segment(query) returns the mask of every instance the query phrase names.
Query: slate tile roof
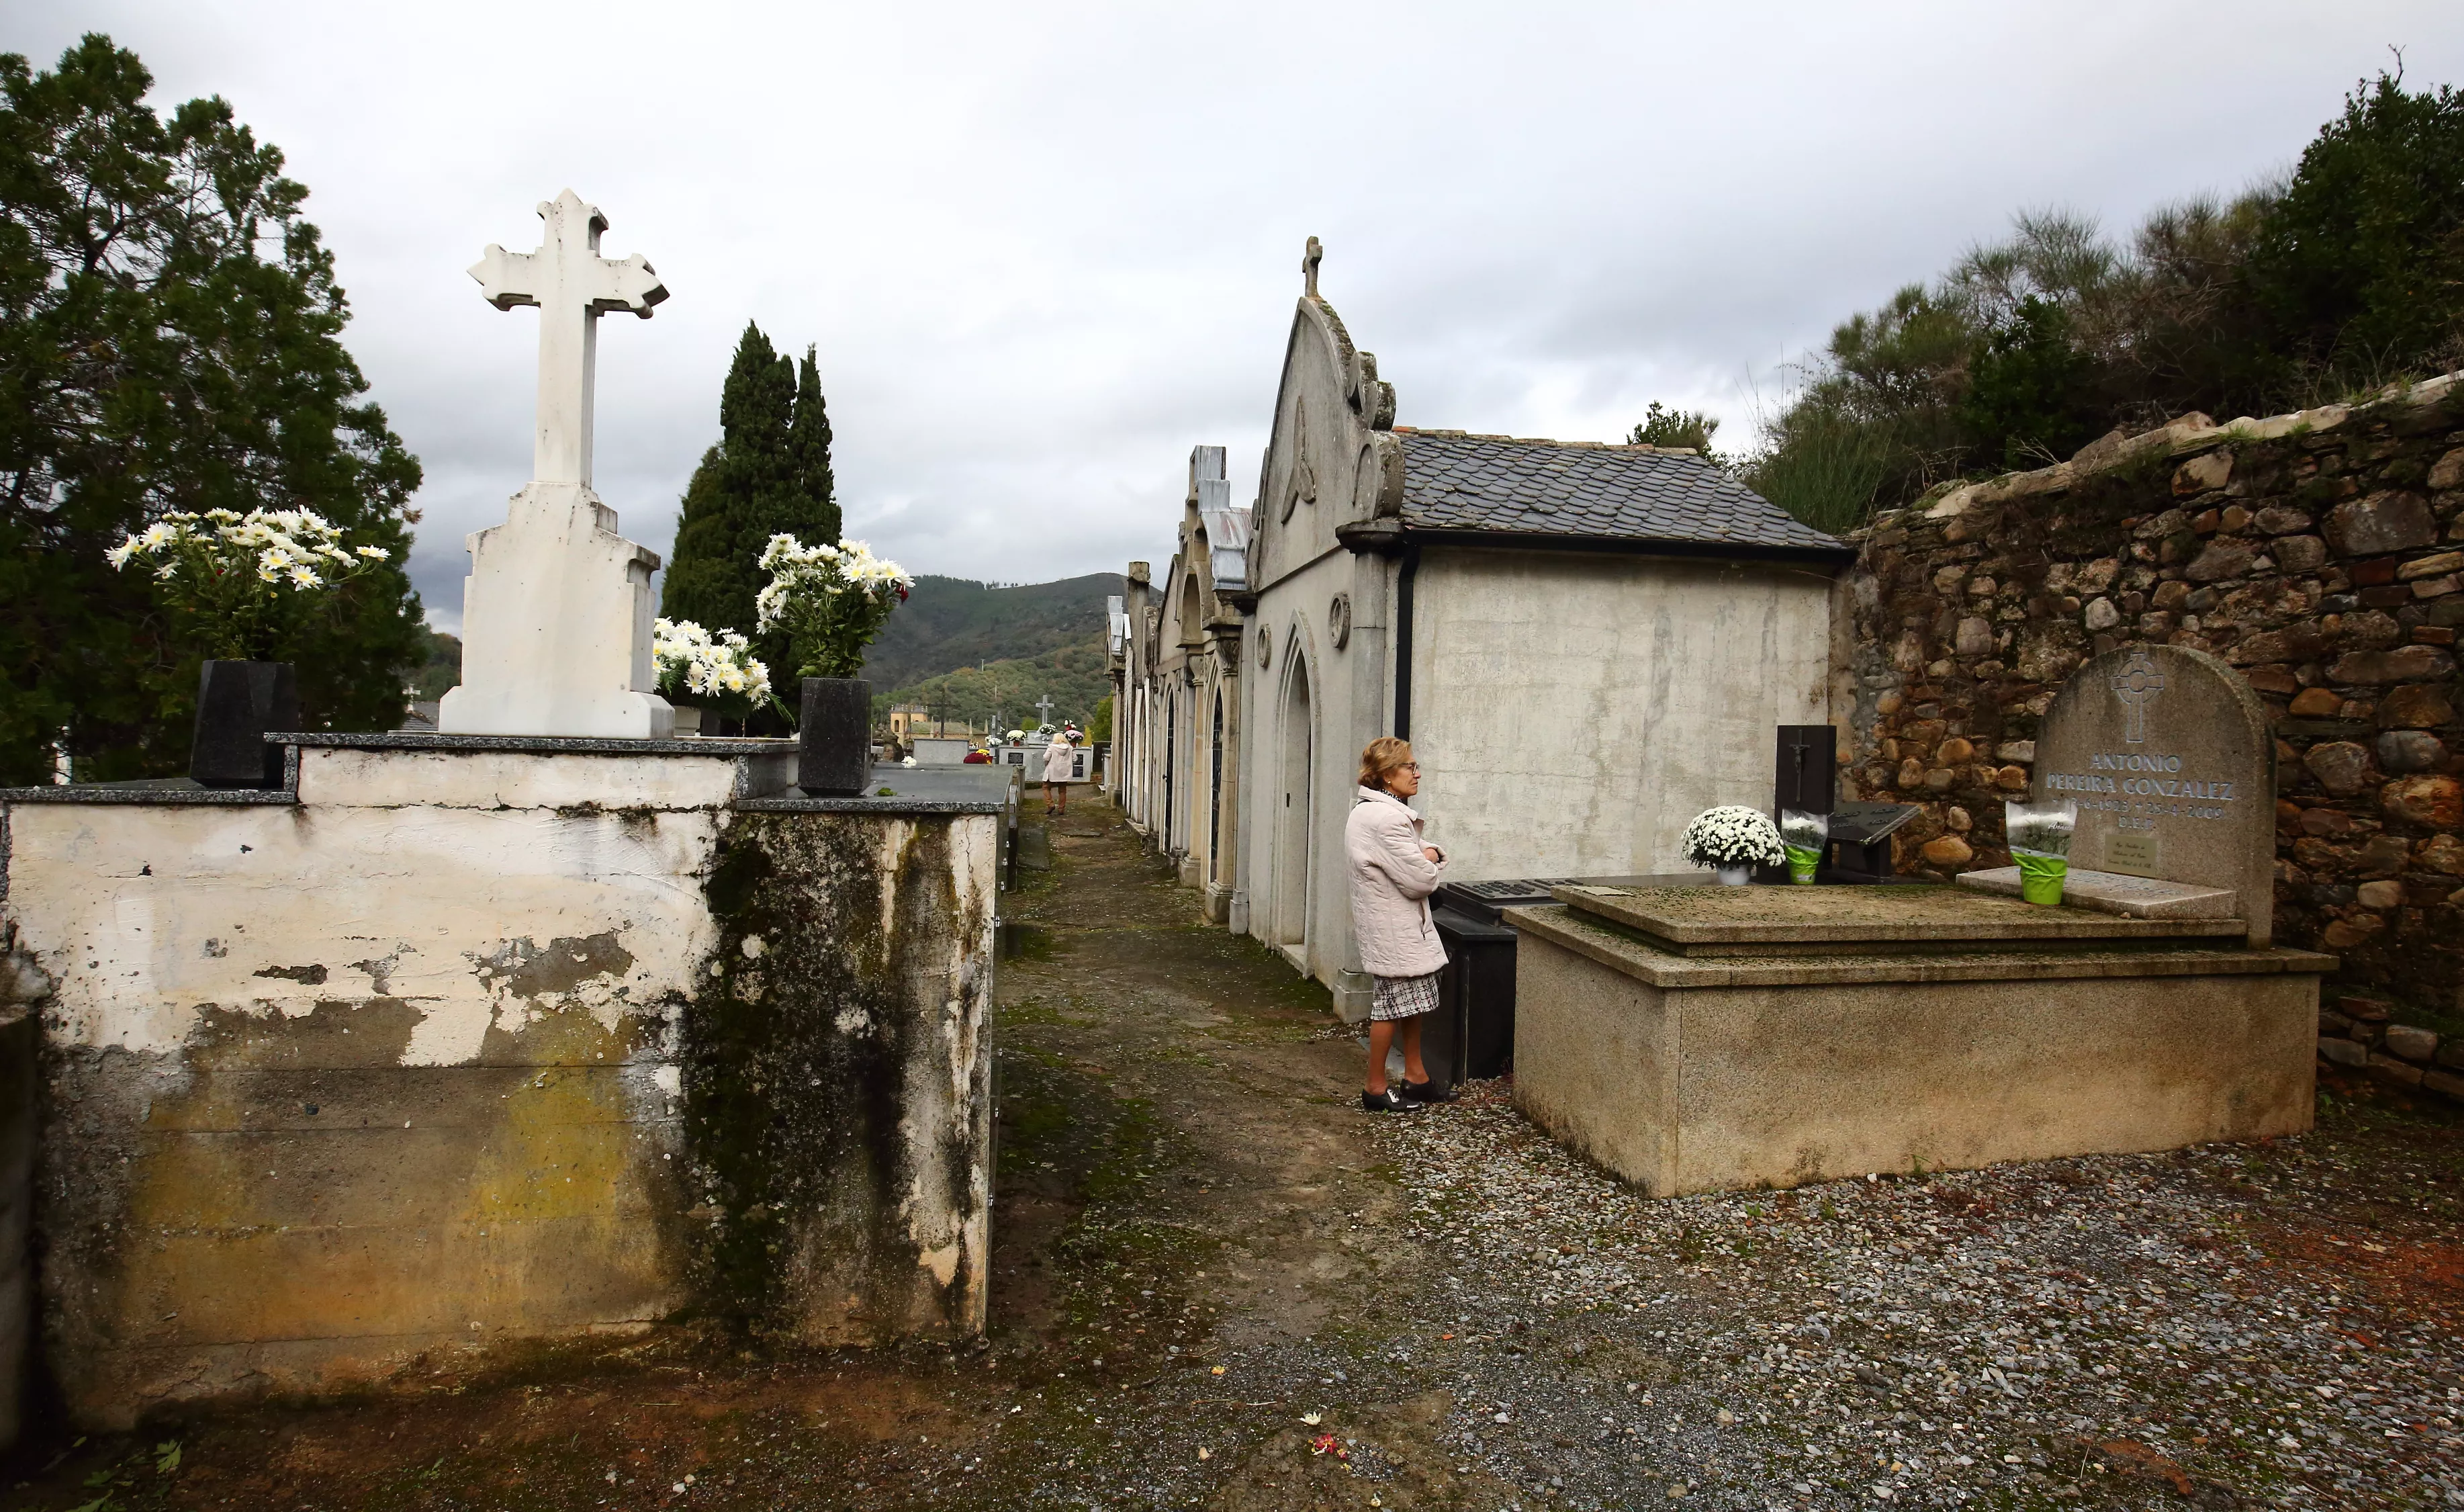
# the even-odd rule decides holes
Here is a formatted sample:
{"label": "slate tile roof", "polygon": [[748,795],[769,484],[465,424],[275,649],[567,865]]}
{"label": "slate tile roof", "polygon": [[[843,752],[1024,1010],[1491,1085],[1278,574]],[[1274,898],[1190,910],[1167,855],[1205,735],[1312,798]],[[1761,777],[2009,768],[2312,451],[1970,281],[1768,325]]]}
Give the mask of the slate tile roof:
{"label": "slate tile roof", "polygon": [[1595,538],[1622,538],[1739,549],[1851,550],[1844,542],[1803,524],[1698,456],[1653,449],[1397,428],[1406,465],[1401,515],[1407,526]]}

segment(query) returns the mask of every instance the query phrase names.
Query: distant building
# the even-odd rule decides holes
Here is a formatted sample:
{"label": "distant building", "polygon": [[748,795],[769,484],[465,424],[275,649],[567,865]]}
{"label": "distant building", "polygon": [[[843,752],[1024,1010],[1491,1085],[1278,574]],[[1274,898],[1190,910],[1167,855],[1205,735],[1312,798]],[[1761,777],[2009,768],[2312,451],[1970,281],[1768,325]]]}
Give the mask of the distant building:
{"label": "distant building", "polygon": [[[1330,985],[1347,1017],[1365,1013],[1367,991],[1350,929],[1343,838],[1361,748],[1383,733],[1410,738],[1425,771],[1418,807],[1458,880],[1672,870],[1684,824],[1705,807],[1765,800],[1773,726],[1827,720],[1832,576],[1852,555],[1841,542],[1805,526],[1691,451],[1414,430],[1394,426],[1395,393],[1315,289],[1314,264],[1293,322],[1256,501],[1220,528],[1199,505],[1201,467],[1196,459],[1172,570],[1155,587],[1133,566],[1118,709],[1137,722],[1121,765],[1124,807],[1192,884],[1208,888],[1207,912],[1278,948],[1296,968]],[[1237,583],[1217,561],[1219,532],[1238,539]]]}

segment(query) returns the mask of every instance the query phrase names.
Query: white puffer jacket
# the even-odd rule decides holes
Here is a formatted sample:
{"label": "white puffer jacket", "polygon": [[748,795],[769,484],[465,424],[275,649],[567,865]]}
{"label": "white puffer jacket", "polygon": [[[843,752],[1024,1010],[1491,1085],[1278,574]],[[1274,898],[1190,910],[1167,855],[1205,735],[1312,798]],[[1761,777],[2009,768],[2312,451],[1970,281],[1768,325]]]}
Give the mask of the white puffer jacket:
{"label": "white puffer jacket", "polygon": [[1431,921],[1427,900],[1441,882],[1443,861],[1431,862],[1423,853],[1422,818],[1397,797],[1377,789],[1360,787],[1346,827],[1353,921],[1363,967],[1375,976],[1411,977],[1437,971],[1446,964],[1443,945]]}

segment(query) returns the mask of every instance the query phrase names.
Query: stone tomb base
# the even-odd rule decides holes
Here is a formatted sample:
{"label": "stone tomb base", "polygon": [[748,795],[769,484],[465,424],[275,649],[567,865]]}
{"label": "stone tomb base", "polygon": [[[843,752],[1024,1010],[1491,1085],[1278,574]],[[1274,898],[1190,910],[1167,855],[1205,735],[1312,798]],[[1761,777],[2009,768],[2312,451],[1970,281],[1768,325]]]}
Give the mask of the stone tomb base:
{"label": "stone tomb base", "polygon": [[2318,982],[2334,958],[2295,950],[2244,948],[2237,920],[2130,919],[1936,887],[1559,888],[1557,905],[1507,910],[1518,932],[1515,1101],[1563,1145],[1655,1195],[1806,1184],[1884,1170],[1971,1168],[2000,1161],[2169,1147],[2299,1132],[2311,1125]]}
{"label": "stone tomb base", "polygon": [[39,1014],[45,1091],[37,1196],[44,1348],[70,1412],[80,1425],[118,1426],[180,1404],[276,1392],[312,1396],[528,1356],[553,1341],[636,1333],[671,1319],[706,1319],[760,1340],[825,1345],[977,1334],[985,1321],[991,1179],[989,1005],[1001,776],[884,769],[864,798],[794,798],[792,743],[297,736],[287,788],[271,791],[80,788],[0,790],[0,1005]]}

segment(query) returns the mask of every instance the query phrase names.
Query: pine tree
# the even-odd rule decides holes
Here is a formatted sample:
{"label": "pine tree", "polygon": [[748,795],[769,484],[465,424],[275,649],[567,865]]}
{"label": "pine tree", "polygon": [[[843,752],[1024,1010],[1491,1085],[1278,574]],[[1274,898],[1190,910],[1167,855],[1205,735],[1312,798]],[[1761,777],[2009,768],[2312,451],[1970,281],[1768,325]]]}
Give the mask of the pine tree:
{"label": "pine tree", "polygon": [[[812,349],[801,366],[777,351],[756,323],[748,322],[723,386],[720,406],[721,439],[707,451],[687,488],[662,596],[662,612],[671,619],[694,621],[715,632],[731,628],[752,635],[756,625],[755,598],[763,577],[755,563],[771,535],[785,531],[809,544],[839,540],[839,511],[832,496],[828,423]],[[784,647],[757,636],[758,654],[776,670],[784,665]]]}
{"label": "pine tree", "polygon": [[173,510],[309,508],[395,559],[354,584],[340,612],[279,652],[298,667],[303,717],[314,728],[391,729],[405,711],[405,678],[427,652],[419,602],[402,569],[420,470],[365,395],[367,384],[340,339],[349,312],[328,251],[300,212],[307,192],[219,98],[188,100],[163,118],[144,102],[153,81],[136,56],[90,33],[41,74],[16,54],[0,56],[0,785],[48,780],[55,744],[65,742],[81,778],[106,780],[179,770],[185,766],[200,654],[156,612],[144,581],[110,570],[103,554],[123,534]]}

